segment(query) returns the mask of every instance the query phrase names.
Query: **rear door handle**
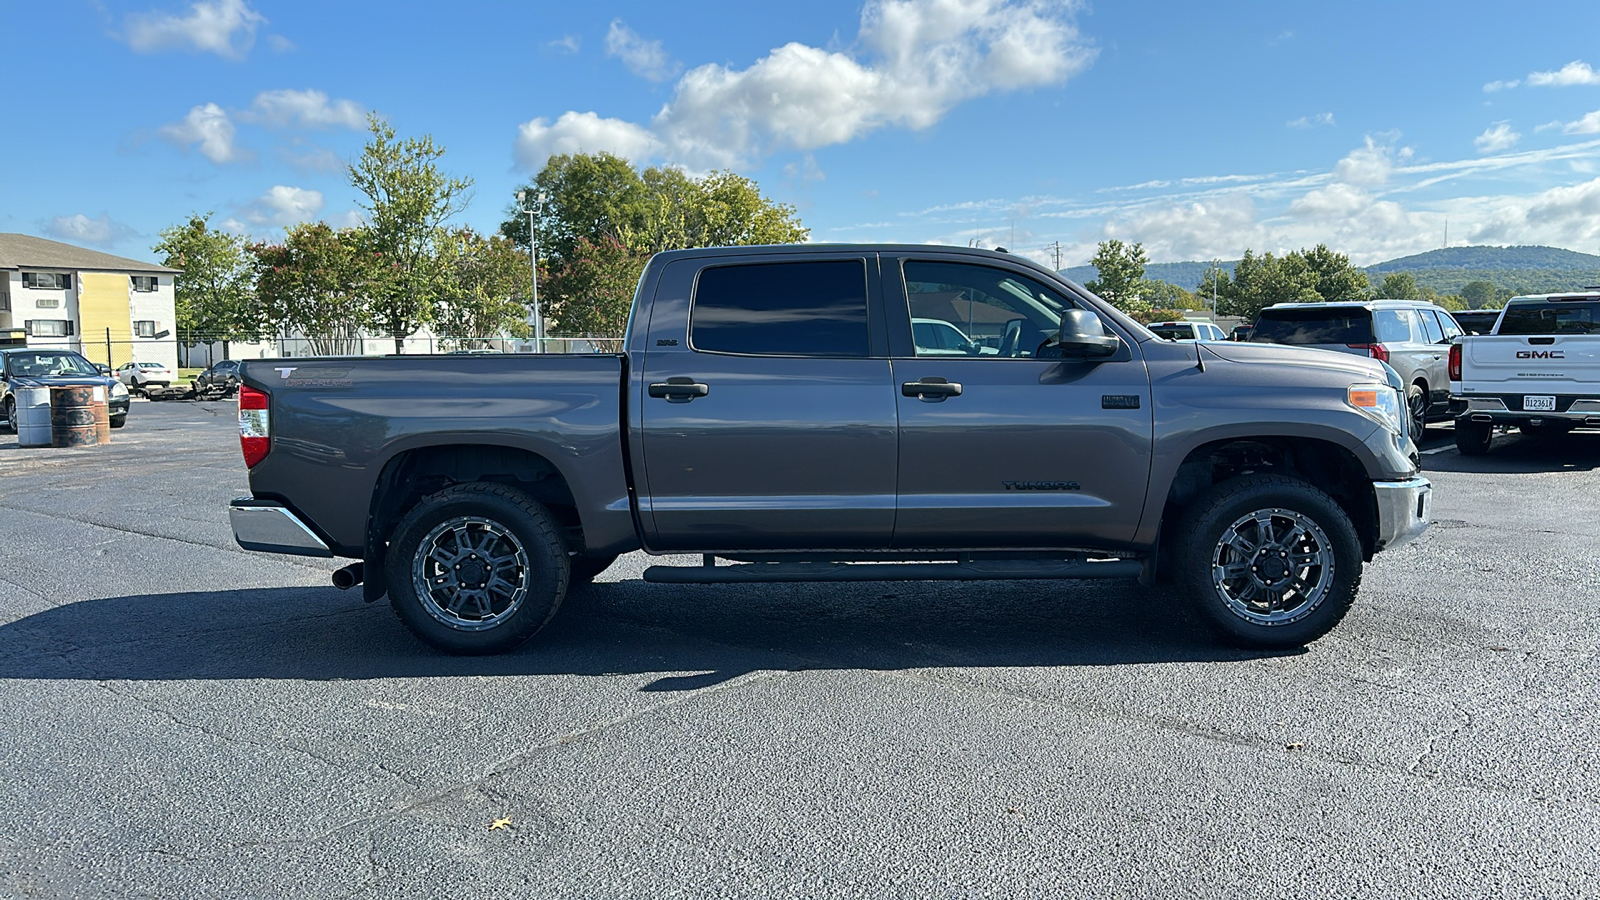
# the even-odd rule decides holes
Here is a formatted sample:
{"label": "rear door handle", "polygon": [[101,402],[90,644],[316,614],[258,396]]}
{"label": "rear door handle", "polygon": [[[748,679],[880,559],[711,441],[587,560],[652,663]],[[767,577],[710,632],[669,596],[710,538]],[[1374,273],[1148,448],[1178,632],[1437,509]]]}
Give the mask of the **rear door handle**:
{"label": "rear door handle", "polygon": [[961,395],[964,387],[959,383],[952,383],[943,378],[933,377],[925,377],[916,382],[908,382],[902,383],[901,390],[903,396],[916,397],[928,402],[941,402],[948,397]]}
{"label": "rear door handle", "polygon": [[709,386],[703,383],[698,383],[689,377],[673,377],[664,382],[648,384],[648,395],[653,398],[664,399],[676,403],[687,403],[697,397],[708,396]]}

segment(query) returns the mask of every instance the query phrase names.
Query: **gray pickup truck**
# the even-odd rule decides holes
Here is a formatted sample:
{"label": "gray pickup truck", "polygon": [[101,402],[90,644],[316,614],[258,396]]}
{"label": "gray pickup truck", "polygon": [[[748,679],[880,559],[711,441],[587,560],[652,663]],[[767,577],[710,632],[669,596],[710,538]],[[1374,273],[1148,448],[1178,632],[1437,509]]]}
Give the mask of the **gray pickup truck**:
{"label": "gray pickup truck", "polygon": [[625,551],[702,555],[702,565],[648,567],[646,581],[683,583],[1100,578],[1171,579],[1198,615],[1232,643],[1258,648],[1298,647],[1330,631],[1354,603],[1364,562],[1427,528],[1430,489],[1407,431],[1402,383],[1380,363],[1350,355],[1244,343],[1177,343],[1161,340],[1098,298],[1050,270],[1001,252],[927,246],[809,245],[674,251],[654,256],[640,282],[621,355],[473,355],[260,360],[244,364],[239,418],[252,495],[231,504],[234,536],[246,550],[355,558],[333,581],[375,600],[387,593],[400,618],[422,640],[447,653],[496,653],[520,644],[550,620],[570,587],[590,581]]}

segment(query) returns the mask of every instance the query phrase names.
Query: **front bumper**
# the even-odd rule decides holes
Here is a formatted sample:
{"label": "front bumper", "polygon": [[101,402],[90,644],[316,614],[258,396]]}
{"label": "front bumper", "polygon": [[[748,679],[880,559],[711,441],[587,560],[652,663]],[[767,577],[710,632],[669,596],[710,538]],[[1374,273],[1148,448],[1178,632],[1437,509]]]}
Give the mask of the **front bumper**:
{"label": "front bumper", "polygon": [[230,518],[236,541],[242,548],[255,551],[308,556],[331,557],[333,553],[325,542],[293,512],[277,502],[246,497],[233,500],[230,504]]}
{"label": "front bumper", "polygon": [[1402,481],[1375,482],[1373,486],[1378,516],[1378,531],[1375,550],[1380,551],[1401,546],[1415,539],[1430,525],[1431,499],[1431,484],[1426,478],[1416,477]]}

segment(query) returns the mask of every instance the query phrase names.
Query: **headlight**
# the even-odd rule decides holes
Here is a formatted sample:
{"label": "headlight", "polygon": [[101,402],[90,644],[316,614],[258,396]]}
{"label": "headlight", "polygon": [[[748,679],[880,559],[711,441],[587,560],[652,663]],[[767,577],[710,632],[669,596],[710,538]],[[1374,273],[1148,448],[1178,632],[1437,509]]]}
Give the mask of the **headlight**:
{"label": "headlight", "polygon": [[1347,403],[1353,408],[1372,419],[1396,434],[1404,434],[1405,418],[1401,397],[1399,391],[1387,385],[1365,383],[1352,385],[1347,389]]}
{"label": "headlight", "polygon": [[114,381],[110,389],[110,396],[114,397],[125,396],[128,394],[128,389],[121,381]]}

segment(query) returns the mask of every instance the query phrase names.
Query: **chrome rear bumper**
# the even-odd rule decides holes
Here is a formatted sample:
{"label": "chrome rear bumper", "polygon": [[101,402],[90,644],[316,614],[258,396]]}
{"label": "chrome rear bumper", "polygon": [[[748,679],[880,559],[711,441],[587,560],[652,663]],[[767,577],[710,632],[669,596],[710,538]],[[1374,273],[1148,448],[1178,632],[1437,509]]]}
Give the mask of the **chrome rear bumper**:
{"label": "chrome rear bumper", "polygon": [[319,537],[298,516],[277,502],[253,498],[237,498],[230,503],[230,518],[236,542],[245,550],[309,556],[330,557],[334,555],[326,543]]}
{"label": "chrome rear bumper", "polygon": [[1378,515],[1378,531],[1375,549],[1380,551],[1401,546],[1416,538],[1430,525],[1431,483],[1426,478],[1416,477],[1405,481],[1391,482],[1375,482],[1373,486]]}

